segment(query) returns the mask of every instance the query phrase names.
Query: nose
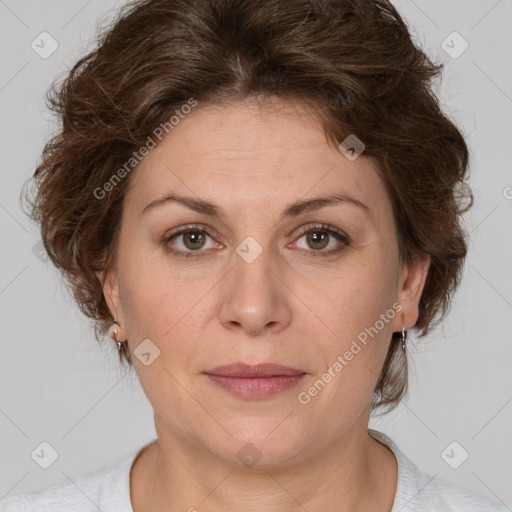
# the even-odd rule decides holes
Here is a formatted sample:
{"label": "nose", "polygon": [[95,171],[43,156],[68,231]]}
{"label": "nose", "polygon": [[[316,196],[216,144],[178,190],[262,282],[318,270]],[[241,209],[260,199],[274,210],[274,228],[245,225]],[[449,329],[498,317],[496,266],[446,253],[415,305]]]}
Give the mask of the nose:
{"label": "nose", "polygon": [[279,276],[279,268],[277,263],[270,261],[268,252],[264,251],[256,260],[249,263],[237,255],[234,262],[234,267],[222,282],[221,295],[221,305],[219,311],[220,321],[225,328],[231,331],[238,331],[249,336],[265,336],[271,333],[275,334],[287,328],[291,322],[292,314],[289,301],[292,294],[283,276]]}

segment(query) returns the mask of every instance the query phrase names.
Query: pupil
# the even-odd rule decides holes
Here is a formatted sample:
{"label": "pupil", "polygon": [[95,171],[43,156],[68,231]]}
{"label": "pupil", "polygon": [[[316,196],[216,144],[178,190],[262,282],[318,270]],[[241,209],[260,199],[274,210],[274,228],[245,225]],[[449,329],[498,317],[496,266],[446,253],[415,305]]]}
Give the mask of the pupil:
{"label": "pupil", "polygon": [[[312,247],[316,249],[321,249],[325,247],[326,245],[325,241],[328,241],[328,235],[324,232],[311,232],[308,236],[308,244],[313,245],[320,242],[318,241],[320,241],[321,245],[320,247]],[[324,242],[323,244],[321,243]]]}
{"label": "pupil", "polygon": [[[203,233],[197,232],[189,232],[187,233],[186,233],[184,238],[185,244],[189,249],[196,249],[201,247],[204,242],[204,238]],[[187,243],[188,240],[191,240],[191,244]]]}

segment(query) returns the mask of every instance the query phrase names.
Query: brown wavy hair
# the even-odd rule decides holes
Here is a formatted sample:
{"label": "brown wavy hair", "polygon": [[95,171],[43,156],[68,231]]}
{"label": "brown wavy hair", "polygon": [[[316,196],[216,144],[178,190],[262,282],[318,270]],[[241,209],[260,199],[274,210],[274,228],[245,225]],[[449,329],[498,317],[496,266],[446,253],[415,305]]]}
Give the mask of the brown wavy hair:
{"label": "brown wavy hair", "polygon": [[[258,98],[297,101],[314,108],[329,143],[336,146],[350,133],[365,143],[365,155],[375,157],[392,203],[401,264],[407,264],[426,254],[432,259],[421,299],[416,327],[419,337],[424,336],[447,314],[453,293],[458,286],[467,249],[466,235],[460,217],[472,204],[474,198],[465,180],[468,169],[468,149],[458,126],[443,113],[432,89],[433,80],[440,74],[444,64],[434,64],[413,40],[404,21],[390,2],[383,0],[138,0],[124,5],[110,23],[99,29],[95,48],[80,59],[62,79],[56,79],[46,94],[47,105],[60,119],[59,132],[47,142],[31,182],[35,189],[33,199],[26,193],[31,218],[40,224],[43,243],[51,261],[63,274],[82,312],[93,320],[95,336],[100,343],[112,321],[97,272],[114,267],[123,199],[133,173],[128,173],[99,200],[96,193],[152,135],[156,129],[192,98],[200,104],[219,104]],[[372,408],[394,409],[407,390],[407,361],[402,352],[399,333],[394,333],[372,400]],[[125,342],[119,360],[134,365]]]}

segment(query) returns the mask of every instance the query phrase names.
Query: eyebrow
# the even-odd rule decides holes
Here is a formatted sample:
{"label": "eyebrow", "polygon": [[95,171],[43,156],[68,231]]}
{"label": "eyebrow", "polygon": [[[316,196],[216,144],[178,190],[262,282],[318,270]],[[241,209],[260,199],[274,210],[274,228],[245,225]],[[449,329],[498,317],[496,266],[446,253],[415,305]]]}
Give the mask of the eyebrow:
{"label": "eyebrow", "polygon": [[[281,215],[280,220],[291,217],[296,217],[304,213],[315,211],[328,206],[333,206],[339,204],[346,204],[355,206],[366,212],[369,216],[374,217],[369,207],[357,199],[346,195],[338,194],[334,194],[329,196],[300,200],[287,206]],[[171,203],[176,203],[181,204],[198,213],[217,218],[223,222],[228,216],[226,211],[221,207],[211,202],[198,198],[182,196],[173,193],[169,193],[162,197],[151,202],[142,210],[141,215],[160,206]]]}

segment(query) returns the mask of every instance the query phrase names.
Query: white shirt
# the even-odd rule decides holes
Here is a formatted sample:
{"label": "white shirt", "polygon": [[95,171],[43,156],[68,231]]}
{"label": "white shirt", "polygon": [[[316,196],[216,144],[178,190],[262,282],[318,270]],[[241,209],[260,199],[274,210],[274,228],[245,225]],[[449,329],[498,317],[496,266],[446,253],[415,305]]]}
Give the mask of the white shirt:
{"label": "white shirt", "polygon": [[[39,492],[11,497],[0,501],[0,512],[99,512],[133,512],[130,497],[130,470],[135,458],[147,445],[132,452],[129,457],[116,465],[75,477],[72,481],[53,485]],[[398,465],[398,477],[396,493],[391,512],[511,512],[507,506],[489,501],[460,487],[422,472],[400,451],[395,443],[383,433],[369,429],[369,434],[390,448],[396,457]]]}

